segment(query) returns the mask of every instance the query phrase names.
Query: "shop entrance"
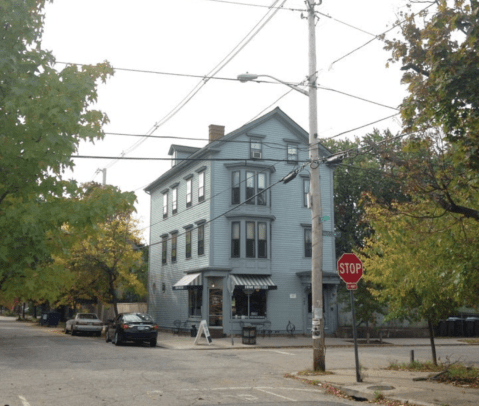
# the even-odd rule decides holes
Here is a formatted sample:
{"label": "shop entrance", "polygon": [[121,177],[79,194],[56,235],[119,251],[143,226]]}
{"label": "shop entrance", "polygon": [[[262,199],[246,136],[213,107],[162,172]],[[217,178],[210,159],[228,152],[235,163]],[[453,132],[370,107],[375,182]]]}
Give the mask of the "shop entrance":
{"label": "shop entrance", "polygon": [[214,288],[210,287],[209,290],[209,326],[214,327],[223,327],[223,288]]}

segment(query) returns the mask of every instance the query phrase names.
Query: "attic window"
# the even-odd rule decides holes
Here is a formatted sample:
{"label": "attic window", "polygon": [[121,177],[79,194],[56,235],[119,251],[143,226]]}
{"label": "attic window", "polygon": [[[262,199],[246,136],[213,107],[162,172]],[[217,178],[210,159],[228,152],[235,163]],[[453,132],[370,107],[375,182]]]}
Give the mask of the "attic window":
{"label": "attic window", "polygon": [[288,144],[287,147],[287,161],[293,163],[297,163],[298,159],[298,148],[297,144]]}
{"label": "attic window", "polygon": [[262,145],[261,140],[255,139],[251,139],[250,143],[251,151],[251,158],[260,159],[262,158]]}

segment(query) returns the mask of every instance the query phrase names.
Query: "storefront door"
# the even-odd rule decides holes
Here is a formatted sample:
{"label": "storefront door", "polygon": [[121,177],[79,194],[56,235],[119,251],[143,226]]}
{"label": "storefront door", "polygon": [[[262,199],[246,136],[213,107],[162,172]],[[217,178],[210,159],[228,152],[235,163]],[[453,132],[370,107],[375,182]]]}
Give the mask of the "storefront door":
{"label": "storefront door", "polygon": [[209,288],[209,326],[223,327],[223,289],[213,288]]}

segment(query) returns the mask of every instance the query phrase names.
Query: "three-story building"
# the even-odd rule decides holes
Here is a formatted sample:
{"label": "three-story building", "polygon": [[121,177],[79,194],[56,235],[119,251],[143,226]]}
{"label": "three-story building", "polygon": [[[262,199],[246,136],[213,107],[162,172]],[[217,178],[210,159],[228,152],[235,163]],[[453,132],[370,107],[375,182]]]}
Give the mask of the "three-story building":
{"label": "three-story building", "polygon": [[[174,165],[144,190],[151,195],[150,258],[149,263],[149,312],[162,328],[173,328],[177,319],[186,327],[207,319],[211,335],[240,334],[243,324],[258,324],[274,333],[284,333],[288,325],[294,325],[296,333],[311,333],[311,212],[309,206],[309,173],[306,168],[292,181],[286,184],[278,181],[308,159],[308,134],[280,109],[276,109],[226,135],[222,126],[211,125],[209,129],[209,144],[201,149],[172,144],[169,153],[173,158]],[[325,327],[326,333],[334,333],[338,323],[336,297],[339,280],[336,269],[334,233],[333,186],[333,168],[322,164],[320,168],[323,215],[332,218],[323,224],[323,287]],[[319,144],[319,156],[327,156],[331,153]]]}

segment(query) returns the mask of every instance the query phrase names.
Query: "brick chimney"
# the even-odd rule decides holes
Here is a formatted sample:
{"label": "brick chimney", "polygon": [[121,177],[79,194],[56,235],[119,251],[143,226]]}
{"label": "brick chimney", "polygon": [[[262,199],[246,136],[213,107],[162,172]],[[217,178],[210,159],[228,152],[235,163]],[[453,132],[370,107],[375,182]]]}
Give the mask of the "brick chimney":
{"label": "brick chimney", "polygon": [[210,126],[209,124],[209,142],[212,142],[217,140],[223,137],[225,133],[225,126],[211,124]]}

